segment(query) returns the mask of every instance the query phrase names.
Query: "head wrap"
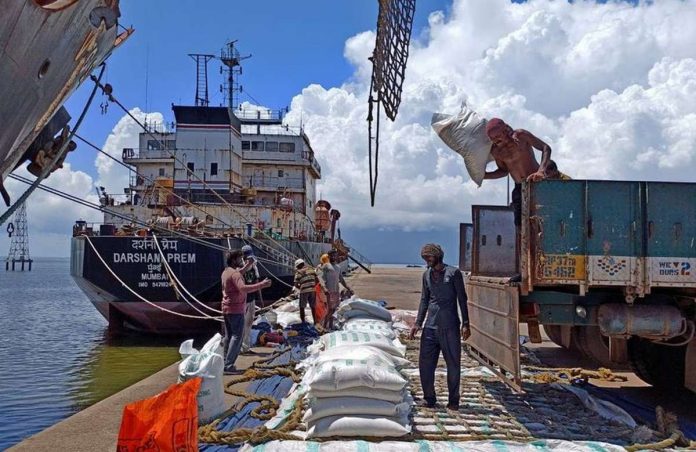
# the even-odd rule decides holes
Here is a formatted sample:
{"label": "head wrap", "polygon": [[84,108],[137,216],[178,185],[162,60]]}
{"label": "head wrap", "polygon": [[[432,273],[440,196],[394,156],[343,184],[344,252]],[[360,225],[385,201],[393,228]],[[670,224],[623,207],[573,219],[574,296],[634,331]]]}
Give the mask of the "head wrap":
{"label": "head wrap", "polygon": [[297,268],[303,265],[305,265],[305,261],[301,259],[297,259],[294,264],[295,268]]}
{"label": "head wrap", "polygon": [[444,258],[444,252],[439,244],[430,243],[423,246],[421,250],[421,256],[431,256],[439,258]]}
{"label": "head wrap", "polygon": [[507,124],[501,119],[497,118],[493,118],[487,122],[486,127],[486,133],[489,138],[493,132],[494,131],[498,130],[507,126]]}
{"label": "head wrap", "polygon": [[322,264],[326,264],[330,262],[330,260],[328,254],[324,254],[320,256],[320,261]]}
{"label": "head wrap", "polygon": [[245,257],[246,256],[253,255],[253,250],[251,246],[249,245],[244,245],[241,249],[241,250]]}

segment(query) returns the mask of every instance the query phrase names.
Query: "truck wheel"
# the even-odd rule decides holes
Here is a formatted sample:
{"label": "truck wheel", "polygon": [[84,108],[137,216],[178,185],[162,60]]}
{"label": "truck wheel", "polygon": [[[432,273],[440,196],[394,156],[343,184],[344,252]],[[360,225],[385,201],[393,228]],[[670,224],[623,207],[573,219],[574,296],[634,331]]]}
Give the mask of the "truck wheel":
{"label": "truck wheel", "polygon": [[673,392],[683,389],[684,381],[686,346],[673,347],[656,344],[648,340],[634,337],[629,340],[628,345],[629,360],[635,373],[646,382],[657,388]]}
{"label": "truck wheel", "polygon": [[573,334],[574,344],[583,355],[594,362],[598,366],[602,367],[618,369],[622,368],[621,363],[615,363],[610,360],[609,347],[609,338],[601,334],[599,326],[578,326],[574,328]]}
{"label": "truck wheel", "polygon": [[[572,332],[571,335],[571,343],[570,347],[564,347],[562,339],[562,331],[563,325],[543,325],[546,334],[552,342],[561,347],[573,349],[573,343]],[[568,326],[569,329],[573,327]]]}

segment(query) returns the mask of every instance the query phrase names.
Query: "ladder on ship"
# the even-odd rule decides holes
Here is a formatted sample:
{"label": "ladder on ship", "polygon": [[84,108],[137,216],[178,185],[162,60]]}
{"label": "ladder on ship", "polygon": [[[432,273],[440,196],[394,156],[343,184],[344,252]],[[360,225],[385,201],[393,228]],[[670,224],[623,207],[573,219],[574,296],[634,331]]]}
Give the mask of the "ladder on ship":
{"label": "ladder on ship", "polygon": [[369,259],[354,248],[349,246],[350,252],[347,256],[349,260],[350,260],[369,273],[371,273],[371,268],[373,264]]}

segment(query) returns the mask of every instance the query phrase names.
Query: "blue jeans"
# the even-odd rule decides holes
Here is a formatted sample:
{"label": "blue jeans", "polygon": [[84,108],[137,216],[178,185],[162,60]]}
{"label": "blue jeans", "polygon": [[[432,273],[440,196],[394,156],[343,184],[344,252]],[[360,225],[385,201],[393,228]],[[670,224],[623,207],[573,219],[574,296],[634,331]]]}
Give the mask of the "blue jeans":
{"label": "blue jeans", "polygon": [[239,354],[242,344],[242,339],[244,328],[244,314],[224,314],[225,334],[225,362],[224,371],[235,371],[235,362]]}
{"label": "blue jeans", "polygon": [[456,327],[450,328],[431,328],[425,327],[421,336],[419,360],[419,372],[425,402],[432,405],[436,404],[435,381],[435,372],[440,353],[442,352],[447,368],[448,406],[452,408],[458,408],[460,399],[461,351],[461,337],[460,328]]}

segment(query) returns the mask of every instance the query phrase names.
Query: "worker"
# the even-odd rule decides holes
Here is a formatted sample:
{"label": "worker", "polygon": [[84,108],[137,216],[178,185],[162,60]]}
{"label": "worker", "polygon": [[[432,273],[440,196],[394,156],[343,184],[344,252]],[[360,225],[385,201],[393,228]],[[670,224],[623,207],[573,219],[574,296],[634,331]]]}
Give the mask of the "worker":
{"label": "worker", "polygon": [[[485,173],[484,179],[497,179],[510,175],[515,182],[515,186],[512,195],[511,207],[513,208],[515,225],[519,228],[521,224],[521,184],[525,181],[536,181],[543,180],[546,176],[546,170],[550,160],[551,152],[550,146],[531,133],[522,129],[514,130],[500,118],[493,118],[486,124],[486,132],[492,143],[491,153],[498,167],[495,171]],[[533,149],[542,151],[541,165],[537,162]]]}
{"label": "worker", "polygon": [[295,268],[294,285],[300,292],[299,296],[300,318],[302,323],[305,323],[305,310],[308,304],[310,306],[314,323],[317,321],[316,308],[315,286],[318,281],[317,275],[315,271],[311,266],[307,266],[304,260],[298,258],[295,262]]}
{"label": "worker", "polygon": [[243,254],[241,250],[235,250],[228,253],[226,260],[227,266],[221,274],[222,294],[222,308],[225,330],[225,356],[224,373],[231,374],[236,372],[235,363],[242,345],[242,337],[244,330],[244,316],[247,294],[271,286],[271,281],[267,279],[252,285],[246,285],[239,269],[244,266],[242,260]]}
{"label": "worker", "polygon": [[409,337],[413,341],[419,330],[423,329],[420,341],[419,362],[419,372],[424,398],[421,404],[428,408],[436,408],[435,372],[441,351],[445,361],[447,370],[448,401],[447,409],[459,411],[461,362],[461,342],[467,340],[470,336],[467,296],[461,271],[444,263],[444,252],[438,244],[425,244],[421,250],[421,257],[427,263],[427,268],[422,277],[422,290],[420,303],[415,323],[410,332]]}
{"label": "worker", "polygon": [[[261,290],[249,292],[246,296],[246,303],[244,315],[244,330],[241,350],[241,354],[246,354],[250,353],[251,345],[250,337],[251,333],[251,328],[254,322],[257,304],[263,306],[263,298]],[[252,247],[248,245],[244,245],[242,249],[244,265],[240,271],[244,278],[245,284],[250,285],[257,283],[260,279],[260,275]]]}
{"label": "worker", "polygon": [[318,279],[324,293],[327,305],[327,311],[323,327],[330,331],[333,327],[333,316],[340,302],[340,291],[339,282],[351,295],[353,292],[346,283],[344,278],[340,269],[336,264],[337,251],[333,249],[326,254],[328,261],[326,264],[322,255],[322,263],[318,269]]}
{"label": "worker", "polygon": [[547,165],[546,172],[546,179],[555,180],[572,180],[571,177],[559,171],[556,162],[552,160],[549,160],[549,164]]}

